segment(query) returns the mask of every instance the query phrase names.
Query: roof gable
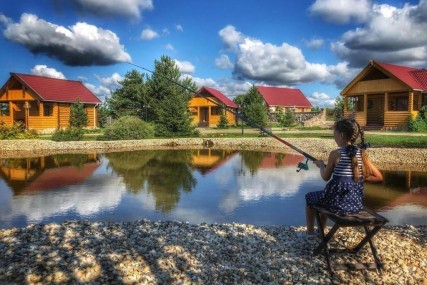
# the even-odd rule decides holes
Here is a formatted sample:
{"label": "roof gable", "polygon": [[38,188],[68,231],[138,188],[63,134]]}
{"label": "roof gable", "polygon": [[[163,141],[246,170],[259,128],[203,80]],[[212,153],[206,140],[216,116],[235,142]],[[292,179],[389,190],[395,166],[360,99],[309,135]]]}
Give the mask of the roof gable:
{"label": "roof gable", "polygon": [[379,67],[385,70],[407,85],[412,89],[425,90],[427,89],[427,86],[424,86],[417,81],[416,75],[420,73],[423,73],[423,70],[404,66],[401,66],[390,64],[378,62],[375,62]]}
{"label": "roof gable", "polygon": [[85,87],[81,81],[76,81],[59,79],[25,74],[11,73],[11,76],[17,80],[27,88],[37,95],[43,101],[74,103],[78,100],[82,103],[91,104],[97,104],[102,102],[86,87]]}
{"label": "roof gable", "polygon": [[237,104],[224,95],[223,93],[215,89],[208,87],[204,86],[198,90],[196,94],[203,96],[202,94],[207,93],[219,100],[222,103],[226,106],[232,108],[236,108],[238,107]]}
{"label": "roof gable", "polygon": [[287,88],[278,87],[274,87],[256,86],[257,90],[263,97],[266,103],[270,106],[304,107],[312,107],[312,104],[310,102],[299,89]]}

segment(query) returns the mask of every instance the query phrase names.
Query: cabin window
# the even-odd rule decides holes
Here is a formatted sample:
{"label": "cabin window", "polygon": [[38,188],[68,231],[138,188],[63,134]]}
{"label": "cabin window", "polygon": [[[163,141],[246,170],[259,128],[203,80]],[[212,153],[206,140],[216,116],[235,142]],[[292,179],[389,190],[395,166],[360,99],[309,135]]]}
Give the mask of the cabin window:
{"label": "cabin window", "polygon": [[427,94],[422,94],[422,106],[427,106]]}
{"label": "cabin window", "polygon": [[404,93],[397,93],[395,94],[390,94],[389,99],[388,111],[408,111],[408,94]]}
{"label": "cabin window", "polygon": [[348,111],[353,112],[363,112],[364,110],[364,96],[351,96],[353,97],[348,97]]}
{"label": "cabin window", "polygon": [[211,107],[211,115],[221,115],[221,109],[223,108],[217,107]]}
{"label": "cabin window", "polygon": [[39,104],[36,102],[31,102],[29,106],[30,106],[29,111],[29,116],[39,116]]}
{"label": "cabin window", "polygon": [[0,115],[3,116],[9,116],[10,114],[9,103],[7,102],[3,102],[5,103],[0,103]]}
{"label": "cabin window", "polygon": [[421,96],[417,95],[419,94],[414,94],[413,99],[413,109],[414,111],[418,111],[420,109],[419,102],[421,100],[419,100]]}
{"label": "cabin window", "polygon": [[53,104],[45,104],[44,107],[44,116],[53,116]]}

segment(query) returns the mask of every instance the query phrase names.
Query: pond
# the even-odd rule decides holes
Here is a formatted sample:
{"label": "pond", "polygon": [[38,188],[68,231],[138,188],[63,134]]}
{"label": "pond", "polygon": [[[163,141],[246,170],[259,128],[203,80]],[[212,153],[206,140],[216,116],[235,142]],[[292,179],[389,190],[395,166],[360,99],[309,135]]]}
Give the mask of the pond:
{"label": "pond", "polygon": [[[254,151],[219,150],[206,148],[198,150],[148,150],[99,154],[61,154],[43,157],[2,159],[0,166],[0,228],[23,227],[33,223],[61,222],[67,220],[81,220],[122,222],[142,219],[187,221],[191,223],[244,223],[270,225],[292,225],[297,226],[305,224],[304,207],[305,203],[304,196],[307,192],[323,189],[325,183],[320,177],[317,167],[309,162],[309,169],[296,172],[297,164],[306,161],[302,155]],[[385,181],[379,184],[365,184],[365,205],[380,212],[390,220],[390,224],[427,225],[427,173],[411,171],[382,171]]]}

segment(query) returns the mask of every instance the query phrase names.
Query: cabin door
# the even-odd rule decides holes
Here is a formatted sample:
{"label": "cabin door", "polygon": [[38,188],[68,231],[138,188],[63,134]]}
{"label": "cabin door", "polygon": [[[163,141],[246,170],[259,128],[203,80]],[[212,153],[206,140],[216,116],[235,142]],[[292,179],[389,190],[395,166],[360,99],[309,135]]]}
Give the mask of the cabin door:
{"label": "cabin door", "polygon": [[199,127],[208,127],[209,125],[209,107],[200,107]]}
{"label": "cabin door", "polygon": [[367,109],[367,125],[369,126],[384,125],[384,95],[380,94],[376,95],[372,95],[368,96]]}

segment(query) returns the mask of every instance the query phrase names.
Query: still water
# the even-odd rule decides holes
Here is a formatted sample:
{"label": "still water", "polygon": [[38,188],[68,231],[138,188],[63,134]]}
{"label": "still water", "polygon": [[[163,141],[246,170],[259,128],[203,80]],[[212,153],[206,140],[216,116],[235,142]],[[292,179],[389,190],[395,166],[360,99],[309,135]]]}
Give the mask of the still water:
{"label": "still water", "polygon": [[[309,170],[296,172],[296,164],[306,161],[301,155],[251,151],[202,149],[198,150],[151,150],[97,154],[61,154],[43,157],[10,159],[2,159],[0,165],[0,228],[23,227],[33,223],[61,222],[65,220],[81,220],[122,222],[142,219],[187,221],[191,223],[241,223],[281,225],[305,225],[304,207],[305,203],[304,195],[308,192],[323,189],[325,183],[320,177],[317,167],[309,162]],[[390,224],[427,225],[427,172],[401,171],[382,171],[386,181],[380,184],[365,184],[365,202],[367,206],[380,212],[390,220]]]}

